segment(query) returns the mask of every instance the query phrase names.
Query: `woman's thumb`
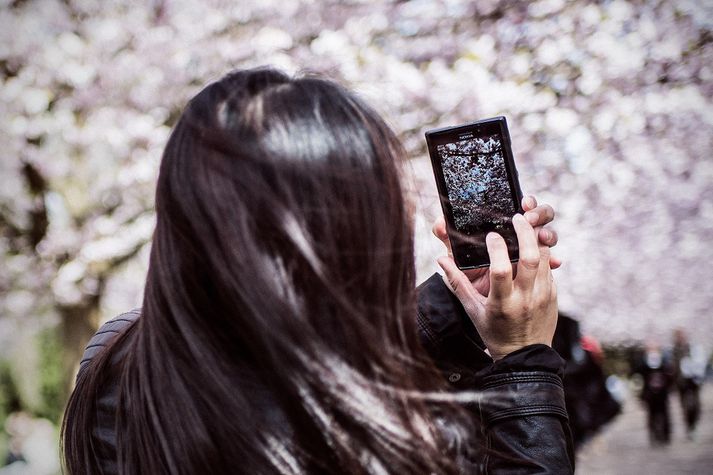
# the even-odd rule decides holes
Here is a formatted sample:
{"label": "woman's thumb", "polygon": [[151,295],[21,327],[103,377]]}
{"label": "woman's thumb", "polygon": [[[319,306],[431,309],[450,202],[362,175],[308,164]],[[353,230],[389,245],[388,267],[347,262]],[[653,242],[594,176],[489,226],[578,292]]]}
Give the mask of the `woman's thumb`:
{"label": "woman's thumb", "polygon": [[463,294],[467,291],[467,287],[470,283],[467,277],[456,265],[453,259],[449,256],[444,256],[437,259],[438,264],[443,270],[445,274],[444,277],[444,281],[453,294],[460,299],[466,296]]}

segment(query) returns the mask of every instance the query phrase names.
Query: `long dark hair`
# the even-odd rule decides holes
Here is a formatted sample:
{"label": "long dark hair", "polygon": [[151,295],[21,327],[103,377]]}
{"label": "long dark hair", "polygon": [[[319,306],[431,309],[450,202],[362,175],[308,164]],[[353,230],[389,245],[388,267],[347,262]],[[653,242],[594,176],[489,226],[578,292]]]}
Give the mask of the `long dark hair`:
{"label": "long dark hair", "polygon": [[[115,377],[121,381],[116,423],[118,468],[121,473],[423,473],[455,471],[436,421],[449,408],[431,403],[425,395],[442,390],[443,383],[418,346],[415,326],[413,237],[410,219],[399,178],[402,151],[399,141],[377,113],[335,83],[314,77],[292,78],[270,68],[235,72],[206,87],[190,102],[173,131],[163,155],[156,196],[157,221],[140,320],[114,344],[125,349]],[[111,373],[111,351],[105,351],[82,375],[68,404],[63,427],[64,458],[69,473],[100,473],[92,435],[101,388]]]}

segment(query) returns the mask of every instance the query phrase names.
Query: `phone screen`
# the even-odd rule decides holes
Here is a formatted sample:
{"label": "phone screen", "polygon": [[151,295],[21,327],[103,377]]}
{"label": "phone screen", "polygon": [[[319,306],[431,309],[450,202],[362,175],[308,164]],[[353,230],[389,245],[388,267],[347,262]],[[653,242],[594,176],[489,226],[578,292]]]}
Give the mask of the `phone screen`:
{"label": "phone screen", "polygon": [[462,268],[477,267],[490,264],[484,239],[488,232],[494,231],[502,235],[508,245],[511,260],[517,260],[517,240],[511,220],[514,214],[521,211],[520,202],[521,197],[504,118],[494,118],[472,124],[427,133],[429,148],[441,194],[441,198],[456,262]]}

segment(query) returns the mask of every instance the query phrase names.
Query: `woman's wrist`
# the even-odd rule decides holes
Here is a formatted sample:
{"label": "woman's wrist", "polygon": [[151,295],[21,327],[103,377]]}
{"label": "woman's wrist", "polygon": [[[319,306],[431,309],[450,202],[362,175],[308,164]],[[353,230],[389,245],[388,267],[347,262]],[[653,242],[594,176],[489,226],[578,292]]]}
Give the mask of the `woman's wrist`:
{"label": "woman's wrist", "polygon": [[544,342],[535,341],[531,342],[516,343],[507,345],[500,346],[495,349],[489,346],[487,348],[489,354],[494,361],[498,361],[508,356],[516,353],[524,349],[534,346],[540,345],[551,348],[551,344]]}
{"label": "woman's wrist", "polygon": [[498,374],[518,372],[541,371],[549,372],[557,374],[561,376],[564,372],[565,360],[549,345],[539,343],[525,346],[505,355],[501,358],[494,360],[493,364],[488,368],[480,372],[482,376],[493,374]]}

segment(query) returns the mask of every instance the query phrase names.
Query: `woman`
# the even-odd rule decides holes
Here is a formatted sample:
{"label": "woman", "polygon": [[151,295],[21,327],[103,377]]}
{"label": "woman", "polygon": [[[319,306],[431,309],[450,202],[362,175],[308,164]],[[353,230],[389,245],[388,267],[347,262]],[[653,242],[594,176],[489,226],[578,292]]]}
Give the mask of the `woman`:
{"label": "woman", "polygon": [[[479,451],[489,416],[471,411],[473,401],[488,407],[487,391],[453,392],[422,347],[439,359],[437,315],[422,310],[417,324],[411,216],[399,182],[399,162],[404,154],[394,134],[374,112],[336,84],[316,78],[293,79],[272,69],[235,72],[202,90],[187,106],[172,134],[163,155],[156,197],[157,219],[142,309],[122,316],[102,327],[88,347],[65,416],[63,430],[64,457],[69,473],[451,473],[489,466]],[[531,225],[521,215],[515,218],[522,257],[514,279],[503,240],[494,234],[487,239],[492,261],[491,274],[463,275],[448,258],[441,262],[462,305],[448,315],[468,310],[497,363],[455,362],[485,374],[479,381],[525,372],[543,374],[556,391],[532,391],[558,406],[557,365],[549,348],[556,319],[556,299],[551,278],[548,247],[540,245]],[[534,467],[528,449],[494,443],[485,454],[516,467]],[[538,417],[530,417],[531,428],[556,434],[552,458],[566,461],[566,420],[546,414],[556,422],[542,428]],[[421,306],[451,296],[442,282],[430,279],[422,292]],[[537,226],[550,222],[549,207],[538,207],[533,220]],[[502,357],[523,348],[533,358]]]}

